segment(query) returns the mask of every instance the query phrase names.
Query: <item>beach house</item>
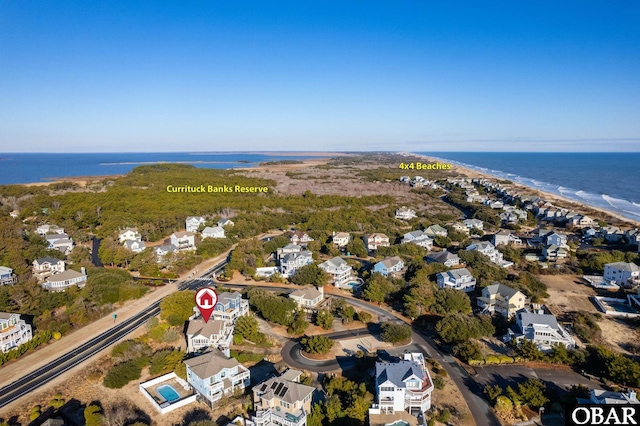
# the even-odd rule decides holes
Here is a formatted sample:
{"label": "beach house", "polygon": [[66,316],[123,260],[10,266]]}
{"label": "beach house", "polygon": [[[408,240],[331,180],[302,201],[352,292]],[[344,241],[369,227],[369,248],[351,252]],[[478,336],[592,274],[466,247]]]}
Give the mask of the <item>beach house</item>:
{"label": "beach house", "polygon": [[208,238],[225,238],[225,232],[224,228],[220,226],[215,226],[217,227],[208,227],[204,228],[201,234],[203,239]]}
{"label": "beach house", "polygon": [[409,220],[417,217],[415,210],[409,208],[405,206],[400,207],[402,208],[396,210],[395,213],[395,217],[398,219],[405,220]]}
{"label": "beach house", "polygon": [[186,232],[190,232],[193,233],[197,232],[200,227],[200,226],[205,224],[205,218],[200,216],[190,216],[186,218],[185,223]]}
{"label": "beach house", "polygon": [[36,228],[36,232],[43,237],[49,234],[63,234],[64,232],[64,228],[61,228],[55,225],[43,224],[45,225],[41,225]]}
{"label": "beach house", "polygon": [[345,260],[338,256],[337,256],[318,265],[320,269],[321,269],[330,275],[329,282],[338,288],[346,288],[349,282],[354,281],[355,277],[352,268]]}
{"label": "beach house", "polygon": [[5,353],[31,340],[32,338],[32,332],[31,325],[27,324],[24,319],[21,318],[20,314],[14,313],[0,312],[0,352]]}
{"label": "beach house", "polygon": [[184,232],[176,232],[171,235],[170,239],[171,243],[170,244],[175,247],[179,251],[191,251],[196,250],[195,233],[190,231]]}
{"label": "beach house", "polygon": [[604,271],[604,279],[620,285],[633,284],[640,281],[640,267],[634,263],[620,262],[615,262],[613,263],[605,264]]}
{"label": "beach house", "polygon": [[213,319],[226,321],[235,324],[235,321],[241,316],[247,315],[249,312],[249,301],[242,298],[242,295],[238,292],[222,292],[218,294],[218,299],[211,317]]}
{"label": "beach house", "polygon": [[13,273],[13,269],[4,266],[0,266],[0,285],[9,285],[14,284],[17,282],[17,278],[15,274]]}
{"label": "beach house", "polygon": [[281,275],[287,278],[291,277],[296,273],[298,269],[309,264],[313,263],[312,251],[305,250],[304,251],[294,252],[288,253],[283,255],[280,259],[279,263],[280,271]]}
{"label": "beach house", "polygon": [[252,423],[256,426],[307,426],[307,416],[311,411],[312,396],[316,388],[300,383],[301,371],[289,369],[279,376],[271,378],[253,387],[253,399],[255,414],[252,418]]}
{"label": "beach house", "polygon": [[132,241],[139,240],[141,239],[140,235],[137,227],[134,227],[130,228],[126,228],[120,231],[119,232],[118,236],[120,244],[130,240]]}
{"label": "beach house", "polygon": [[40,281],[54,274],[60,273],[65,271],[66,266],[64,260],[47,257],[42,257],[44,258],[39,258],[33,261],[32,266],[32,271],[34,276]]}
{"label": "beach house", "polygon": [[374,265],[373,271],[381,274],[385,276],[394,275],[398,274],[402,271],[405,266],[404,261],[398,256],[388,257],[379,262]]}
{"label": "beach house", "polygon": [[483,241],[472,244],[466,248],[467,251],[476,251],[488,257],[490,261],[502,267],[509,267],[513,265],[513,262],[505,261],[502,253],[498,251],[494,245],[490,242],[486,241]]}
{"label": "beach house", "polygon": [[146,245],[143,241],[139,240],[126,240],[123,244],[124,247],[131,251],[135,253],[139,253],[146,249]]}
{"label": "beach house", "polygon": [[226,357],[219,349],[211,348],[201,355],[185,360],[187,376],[187,383],[202,397],[202,401],[206,403],[209,407],[213,408],[220,399],[225,395],[229,396],[233,395],[236,390],[243,390],[250,385],[250,371],[242,365],[234,358]]}
{"label": "beach house", "polygon": [[324,295],[323,287],[306,286],[300,289],[296,290],[289,294],[289,298],[295,301],[300,308],[307,310],[312,310],[318,306],[322,302]]}
{"label": "beach house", "polygon": [[442,289],[449,288],[459,290],[466,292],[470,292],[474,290],[476,285],[476,280],[469,271],[467,268],[460,268],[438,273],[436,277],[438,286]]}
{"label": "beach house", "polygon": [[477,298],[477,305],[486,312],[491,313],[498,313],[507,318],[512,317],[519,310],[524,309],[526,302],[526,298],[524,294],[519,291],[512,288],[501,283],[495,283],[482,289],[482,296]]}
{"label": "beach house", "polygon": [[402,244],[412,243],[428,250],[431,250],[433,247],[433,239],[428,236],[421,230],[415,230],[417,231],[412,231],[405,234],[402,240]]}
{"label": "beach house", "polygon": [[449,267],[460,265],[460,259],[457,255],[450,252],[445,249],[441,251],[437,252],[429,252],[425,258],[428,263],[441,263]]}
{"label": "beach house", "polygon": [[314,241],[314,239],[310,237],[308,233],[301,231],[295,231],[289,233],[289,239],[292,244],[301,245],[299,246],[305,247],[309,242]]}
{"label": "beach house", "polygon": [[351,237],[349,233],[343,232],[333,233],[332,241],[334,244],[340,248],[346,247],[350,241]]}
{"label": "beach house", "polygon": [[186,332],[187,348],[187,353],[192,353],[200,351],[207,348],[216,348],[222,352],[228,357],[230,356],[230,348],[233,337],[233,324],[229,321],[217,319],[210,319],[207,323],[201,318],[196,318],[189,321]]}
{"label": "beach house", "polygon": [[382,233],[371,233],[373,234],[368,234],[364,236],[364,241],[365,245],[369,251],[375,251],[379,247],[390,247],[389,237]]}
{"label": "beach house", "polygon": [[442,237],[447,237],[448,233],[447,229],[437,224],[428,227],[424,230],[424,234],[428,236],[429,237],[434,238],[439,236]]}
{"label": "beach house", "polygon": [[71,286],[75,286],[82,288],[86,284],[87,278],[84,266],[80,272],[73,270],[69,270],[49,276],[41,286],[46,290],[57,292],[64,291]]}
{"label": "beach house", "polygon": [[568,349],[574,349],[576,342],[562,326],[557,321],[555,316],[551,314],[529,312],[524,309],[516,313],[516,323],[509,329],[508,333],[504,338],[505,342],[527,340],[533,342],[539,350],[546,352],[550,351],[556,343],[564,346]]}
{"label": "beach house", "polygon": [[479,230],[483,230],[484,225],[482,221],[477,219],[467,219],[462,222],[467,226],[467,228],[471,231],[475,230],[473,229]]}

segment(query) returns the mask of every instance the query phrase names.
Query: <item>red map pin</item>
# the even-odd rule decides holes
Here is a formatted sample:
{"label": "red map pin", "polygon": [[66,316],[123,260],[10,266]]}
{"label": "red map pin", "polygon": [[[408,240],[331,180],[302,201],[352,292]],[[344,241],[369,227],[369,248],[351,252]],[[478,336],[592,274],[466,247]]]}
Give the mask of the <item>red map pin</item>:
{"label": "red map pin", "polygon": [[200,312],[205,323],[208,322],[211,315],[218,300],[218,296],[214,289],[209,287],[205,287],[198,290],[195,296],[195,301],[196,305]]}

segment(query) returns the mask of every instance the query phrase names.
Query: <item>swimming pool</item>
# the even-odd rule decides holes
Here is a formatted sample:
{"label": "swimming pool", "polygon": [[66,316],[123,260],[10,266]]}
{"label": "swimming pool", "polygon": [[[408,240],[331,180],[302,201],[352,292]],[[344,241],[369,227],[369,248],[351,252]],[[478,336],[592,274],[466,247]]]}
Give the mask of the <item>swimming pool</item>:
{"label": "swimming pool", "polygon": [[166,401],[171,402],[178,400],[180,398],[179,394],[172,386],[167,384],[168,385],[163,385],[157,388],[156,391],[159,395],[165,399]]}
{"label": "swimming pool", "polygon": [[402,420],[399,420],[392,423],[384,425],[386,426],[409,426],[411,425],[407,422]]}

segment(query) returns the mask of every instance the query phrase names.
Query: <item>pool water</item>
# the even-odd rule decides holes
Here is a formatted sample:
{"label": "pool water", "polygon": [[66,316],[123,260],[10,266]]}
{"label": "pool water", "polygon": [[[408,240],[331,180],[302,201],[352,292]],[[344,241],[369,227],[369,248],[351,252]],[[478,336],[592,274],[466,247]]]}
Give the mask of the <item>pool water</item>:
{"label": "pool water", "polygon": [[384,425],[386,426],[409,426],[409,423],[405,421],[401,420],[398,420],[393,423],[389,424]]}
{"label": "pool water", "polygon": [[161,395],[165,400],[170,402],[178,400],[180,397],[177,391],[170,385],[162,385],[156,389],[157,393]]}

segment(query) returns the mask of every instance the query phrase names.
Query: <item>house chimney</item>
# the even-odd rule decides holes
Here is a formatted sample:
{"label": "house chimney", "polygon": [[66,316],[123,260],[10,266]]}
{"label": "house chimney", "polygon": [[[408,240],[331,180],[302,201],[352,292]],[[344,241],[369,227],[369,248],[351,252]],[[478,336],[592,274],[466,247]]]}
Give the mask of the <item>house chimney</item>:
{"label": "house chimney", "polygon": [[628,395],[629,401],[634,402],[638,401],[637,400],[636,396],[637,396],[636,392],[633,390],[628,390]]}
{"label": "house chimney", "polygon": [[86,275],[86,271],[85,267],[81,267],[81,273],[84,275]]}
{"label": "house chimney", "polygon": [[318,286],[317,289],[319,291],[323,298],[324,298],[324,287],[322,286]]}

